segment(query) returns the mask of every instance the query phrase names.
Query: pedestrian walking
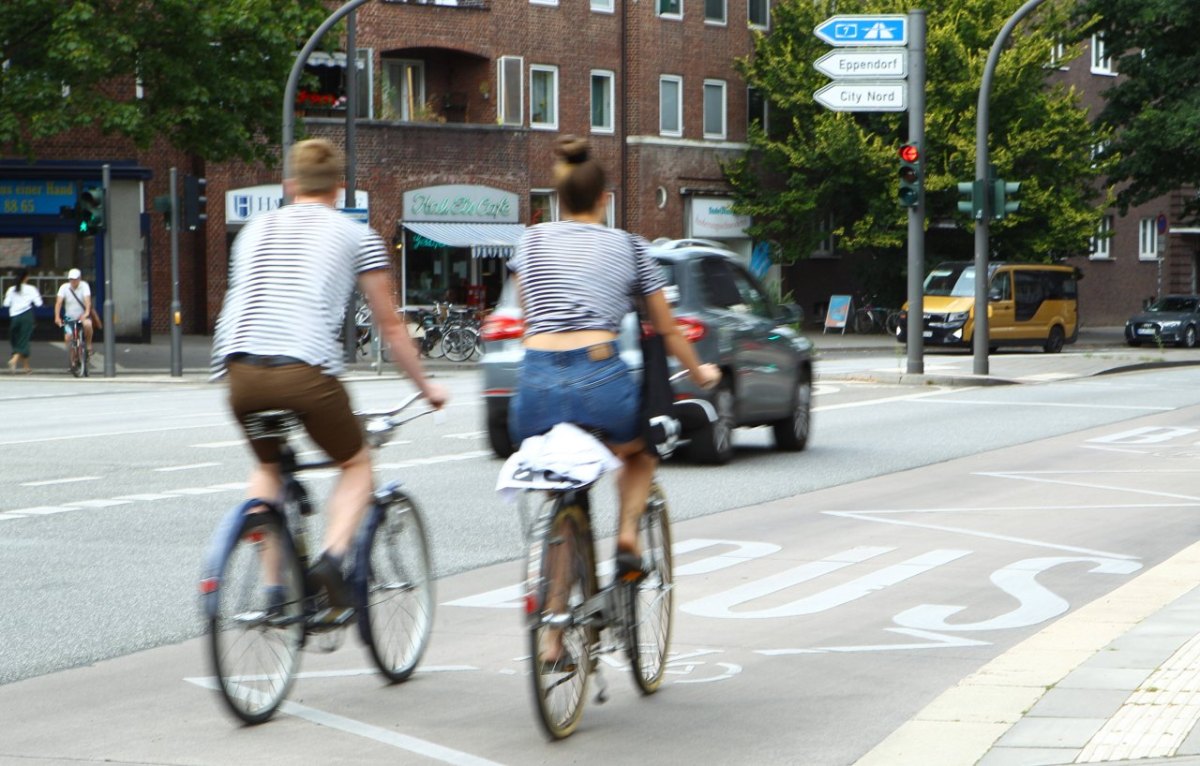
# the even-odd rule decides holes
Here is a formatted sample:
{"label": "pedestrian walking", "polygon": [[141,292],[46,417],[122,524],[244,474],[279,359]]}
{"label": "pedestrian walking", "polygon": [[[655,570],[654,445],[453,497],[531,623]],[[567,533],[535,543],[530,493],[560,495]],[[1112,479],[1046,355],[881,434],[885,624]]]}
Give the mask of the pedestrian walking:
{"label": "pedestrian walking", "polygon": [[30,343],[34,328],[34,307],[43,305],[42,297],[35,286],[27,284],[28,274],[25,269],[18,269],[15,274],[15,284],[6,291],[3,300],[3,306],[8,309],[10,320],[10,340],[13,352],[8,362],[10,372],[15,373],[19,364],[25,374],[31,373],[30,356]]}

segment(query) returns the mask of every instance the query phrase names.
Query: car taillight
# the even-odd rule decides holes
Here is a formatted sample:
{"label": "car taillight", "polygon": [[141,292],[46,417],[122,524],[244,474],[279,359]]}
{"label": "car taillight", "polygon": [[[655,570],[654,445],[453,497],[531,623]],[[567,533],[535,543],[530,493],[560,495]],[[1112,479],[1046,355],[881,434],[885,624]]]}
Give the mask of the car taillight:
{"label": "car taillight", "polygon": [[[707,335],[707,326],[699,320],[689,317],[675,317],[676,324],[680,332],[688,341],[693,343],[702,339]],[[654,328],[648,321],[641,324],[642,337],[647,337],[654,334]]]}
{"label": "car taillight", "polygon": [[524,324],[523,319],[517,317],[492,314],[484,321],[481,332],[482,337],[485,342],[519,339],[524,336]]}

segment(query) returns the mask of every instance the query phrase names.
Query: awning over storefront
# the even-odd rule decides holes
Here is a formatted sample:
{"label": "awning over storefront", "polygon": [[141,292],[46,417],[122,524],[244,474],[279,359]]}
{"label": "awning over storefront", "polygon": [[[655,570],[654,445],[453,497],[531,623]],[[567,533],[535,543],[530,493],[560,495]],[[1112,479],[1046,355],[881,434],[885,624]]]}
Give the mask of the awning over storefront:
{"label": "awning over storefront", "polygon": [[510,257],[514,246],[524,231],[526,226],[518,223],[453,223],[431,222],[402,222],[403,227],[420,236],[447,247],[471,248],[473,258]]}

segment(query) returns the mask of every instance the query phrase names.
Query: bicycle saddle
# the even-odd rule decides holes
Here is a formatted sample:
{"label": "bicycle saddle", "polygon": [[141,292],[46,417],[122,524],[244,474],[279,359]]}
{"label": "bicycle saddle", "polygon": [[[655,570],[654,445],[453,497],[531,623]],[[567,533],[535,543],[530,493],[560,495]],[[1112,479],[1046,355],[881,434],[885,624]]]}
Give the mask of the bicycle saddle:
{"label": "bicycle saddle", "polygon": [[245,416],[243,421],[247,433],[250,439],[278,438],[282,439],[292,433],[304,429],[297,413],[291,410],[273,409],[250,413]]}

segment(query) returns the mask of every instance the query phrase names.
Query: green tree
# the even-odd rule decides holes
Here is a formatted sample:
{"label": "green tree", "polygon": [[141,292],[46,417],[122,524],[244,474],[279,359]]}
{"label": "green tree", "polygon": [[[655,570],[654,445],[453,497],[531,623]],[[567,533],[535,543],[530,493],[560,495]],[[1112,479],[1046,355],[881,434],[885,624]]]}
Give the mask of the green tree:
{"label": "green tree", "polygon": [[[898,152],[907,135],[907,114],[831,112],[816,104],[812,94],[830,81],[812,63],[831,49],[812,33],[817,24],[835,14],[904,13],[909,5],[883,0],[785,0],[773,8],[772,31],[758,36],[753,55],[740,64],[748,85],[764,95],[768,103],[767,132],[756,121],[750,129],[751,152],[726,168],[740,212],[753,216],[752,236],[777,243],[780,260],[788,262],[807,257],[832,226],[841,249],[849,251],[892,250],[902,247],[906,234],[906,211],[896,203]],[[1096,180],[1101,171],[1090,150],[1100,140],[1073,92],[1051,83],[1051,47],[1066,26],[1070,0],[1053,0],[1018,28],[998,63],[990,105],[990,155],[1000,177],[1022,183],[1020,212],[990,226],[993,252],[1009,260],[1045,260],[1084,253],[1099,221],[1104,196],[1096,193]],[[973,225],[968,216],[957,212],[956,183],[973,179],[978,91],[988,52],[1003,23],[1021,6],[1021,0],[928,0],[926,141],[922,151],[928,221],[934,224],[953,221],[966,228]]]}
{"label": "green tree", "polygon": [[[1106,93],[1106,103],[1097,120],[1101,129],[1113,131],[1113,141],[1106,150],[1113,162],[1107,179],[1119,188],[1115,198],[1123,214],[1132,205],[1140,204],[1184,186],[1200,186],[1200,46],[1196,45],[1195,33],[1200,27],[1200,4],[1193,0],[1084,0],[1078,8],[1076,29],[1082,38],[1099,33],[1111,58],[1113,69],[1122,75]],[[1200,215],[1200,199],[1190,198],[1186,213],[1193,217]]]}
{"label": "green tree", "polygon": [[[328,14],[321,0],[44,0],[4,0],[0,27],[0,147],[32,156],[37,141],[83,126],[95,126],[107,134],[124,135],[143,148],[161,137],[180,150],[213,160],[273,160],[279,139],[283,90],[297,51]],[[135,98],[135,87],[140,85],[142,98]]]}

